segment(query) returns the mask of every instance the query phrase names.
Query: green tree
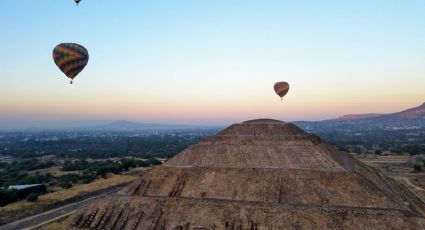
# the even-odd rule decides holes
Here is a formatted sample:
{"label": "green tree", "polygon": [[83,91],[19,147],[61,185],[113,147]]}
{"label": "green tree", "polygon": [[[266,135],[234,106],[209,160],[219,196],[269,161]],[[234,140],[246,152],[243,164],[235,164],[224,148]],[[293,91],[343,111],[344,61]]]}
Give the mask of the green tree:
{"label": "green tree", "polygon": [[418,164],[415,164],[414,167],[413,166],[415,172],[421,172],[422,170],[422,165]]}
{"label": "green tree", "polygon": [[16,190],[15,189],[11,189],[3,188],[0,187],[0,206],[2,206],[6,205],[10,203],[16,202],[18,199],[18,194]]}
{"label": "green tree", "polygon": [[70,181],[66,180],[62,181],[57,184],[64,189],[68,189],[72,187],[72,183]]}
{"label": "green tree", "polygon": [[36,202],[38,199],[38,194],[36,193],[30,193],[26,198],[27,201],[30,202]]}
{"label": "green tree", "polygon": [[162,164],[162,162],[155,158],[149,158],[147,161],[147,163],[153,166]]}

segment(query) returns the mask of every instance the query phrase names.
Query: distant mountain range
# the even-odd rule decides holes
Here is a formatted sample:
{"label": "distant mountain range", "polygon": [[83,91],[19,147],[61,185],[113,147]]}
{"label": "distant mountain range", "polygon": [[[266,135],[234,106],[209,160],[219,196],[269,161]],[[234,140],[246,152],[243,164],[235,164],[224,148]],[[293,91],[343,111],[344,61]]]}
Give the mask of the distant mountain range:
{"label": "distant mountain range", "polygon": [[[310,132],[339,132],[364,131],[387,130],[396,130],[425,129],[425,102],[422,105],[399,112],[386,114],[371,113],[363,114],[355,114],[345,115],[334,119],[319,121],[301,121],[293,122],[302,128]],[[72,129],[73,130],[108,131],[116,131],[159,130],[165,130],[217,128],[217,126],[197,125],[165,124],[148,123],[127,121],[128,120],[118,120],[106,124],[90,126],[86,126]]]}
{"label": "distant mountain range", "polygon": [[21,128],[9,129],[3,129],[2,130],[0,126],[0,132],[31,132],[54,131],[102,131],[142,131],[177,131],[175,130],[183,131],[187,131],[197,129],[202,129],[206,130],[215,129],[219,129],[223,126],[213,125],[191,124],[170,124],[152,123],[136,122],[125,120],[115,120],[117,121],[105,122],[100,124],[76,125],[69,127],[42,127]]}
{"label": "distant mountain range", "polygon": [[174,124],[164,124],[150,123],[136,122],[124,120],[118,120],[108,123],[99,125],[74,128],[76,130],[102,131],[135,131],[142,130],[140,131],[147,130],[170,130],[185,129],[189,129],[208,128],[214,126],[200,125],[196,125]]}
{"label": "distant mountain range", "polygon": [[396,119],[424,119],[425,117],[425,103],[421,104],[423,105],[409,109],[399,112],[387,114],[377,114],[373,113],[365,114],[357,114],[345,115],[334,120],[342,121],[351,120],[367,119],[371,118],[375,118]]}
{"label": "distant mountain range", "polygon": [[[307,131],[312,132],[318,132],[325,131],[329,132],[348,131],[387,130],[398,130],[402,129],[406,130],[411,129],[425,129],[425,102],[422,105],[399,112],[386,114],[371,113],[363,114],[351,114],[342,116],[334,119],[319,121],[298,121],[292,122]],[[61,128],[46,128],[34,127],[36,128],[2,130],[11,131],[49,131],[59,130],[82,131],[154,131],[156,130],[161,131],[165,130],[190,129],[222,128],[222,126],[214,125],[198,125],[176,124],[164,124],[152,123],[136,122],[124,120],[119,120],[97,125],[91,125],[75,127]]]}
{"label": "distant mountain range", "polygon": [[363,131],[380,129],[385,130],[416,129],[425,128],[425,103],[419,106],[399,112],[386,114],[377,114],[373,113],[363,114],[353,114],[347,115],[334,119],[312,122],[314,121],[302,121],[294,122],[303,129],[314,132],[326,130],[343,131]]}

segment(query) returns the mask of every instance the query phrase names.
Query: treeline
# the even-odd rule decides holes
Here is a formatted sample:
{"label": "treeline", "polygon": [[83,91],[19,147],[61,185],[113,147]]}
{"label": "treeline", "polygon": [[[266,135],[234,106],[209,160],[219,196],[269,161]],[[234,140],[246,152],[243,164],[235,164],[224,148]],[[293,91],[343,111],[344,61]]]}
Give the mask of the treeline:
{"label": "treeline", "polygon": [[408,153],[414,155],[425,154],[425,144],[407,144],[405,145],[397,146],[392,149],[392,152],[399,153],[397,154]]}
{"label": "treeline", "polygon": [[[374,146],[379,146],[378,148],[370,147],[368,149],[368,146],[359,147],[359,144],[333,143],[335,145],[339,148],[339,150],[347,152],[352,152],[358,154],[362,154],[366,152],[373,153],[380,155],[385,151],[389,151],[389,152],[401,155],[406,154],[406,153],[412,155],[421,155],[425,154],[425,144],[412,144],[398,145],[388,146],[376,145]],[[362,146],[361,143],[360,146]]]}
{"label": "treeline", "polygon": [[77,171],[75,173],[71,173],[67,174],[57,177],[54,183],[51,183],[48,185],[53,186],[57,185],[66,189],[71,188],[75,184],[85,184],[90,183],[96,179],[101,177],[106,178],[107,174],[111,173],[116,174],[128,171],[132,168],[141,167],[146,167],[161,164],[161,162],[153,158],[145,161],[144,160],[123,158],[118,161],[107,160],[103,161],[94,161],[90,162],[86,160],[66,161],[63,166],[62,171],[71,172]]}
{"label": "treeline", "polygon": [[3,206],[8,205],[6,204],[12,203],[18,201],[18,197],[19,197],[17,190],[13,189],[1,188],[0,186],[0,207]]}
{"label": "treeline", "polygon": [[413,166],[413,172],[420,173],[418,172],[423,172],[425,167],[425,158],[419,157],[421,158],[416,159],[416,161],[414,165]]}
{"label": "treeline", "polygon": [[34,202],[38,200],[38,196],[44,193],[45,193],[45,191],[33,192],[29,193],[23,192],[21,192],[16,189],[10,189],[6,187],[0,187],[0,207],[15,202],[19,200],[25,199],[30,202]]}
{"label": "treeline", "polygon": [[318,130],[317,133],[320,137],[343,150],[359,153],[363,153],[365,149],[374,151],[378,149],[382,151],[388,151],[399,154],[407,153],[412,155],[425,154],[425,130],[381,130],[361,132],[347,131],[340,131]]}
{"label": "treeline", "polygon": [[151,158],[145,161],[146,160],[132,159],[124,158],[117,161],[108,160],[104,161],[94,161],[90,162],[86,160],[70,161],[66,161],[63,166],[62,171],[79,171],[87,174],[105,177],[107,173],[119,173],[127,171],[132,168],[139,167],[146,167],[161,164],[161,162],[155,158]]}
{"label": "treeline", "polygon": [[10,163],[4,162],[0,162],[0,169],[2,169],[8,171],[29,171],[47,168],[53,167],[54,163],[55,162],[51,161],[43,162],[36,159],[30,159],[17,162],[19,161],[14,161]]}
{"label": "treeline", "polygon": [[[29,167],[27,162],[6,164],[2,164],[3,168],[0,168],[0,206],[2,206],[17,201],[19,196],[18,192],[12,189],[8,189],[8,185],[27,184],[44,184],[50,186],[58,186],[67,189],[71,188],[74,184],[88,184],[101,177],[106,178],[107,174],[112,173],[117,174],[125,172],[133,168],[140,167],[146,167],[161,164],[159,160],[152,158],[145,160],[123,158],[117,161],[108,160],[100,161],[94,161],[90,162],[86,160],[66,161],[62,167],[62,171],[71,172],[60,176],[55,176],[50,173],[46,173],[42,174],[37,172],[31,174],[25,171],[21,171],[19,170],[34,169]],[[35,201],[36,196],[33,195],[27,199],[30,201]],[[31,160],[36,165],[41,165],[42,162]]]}
{"label": "treeline", "polygon": [[[37,172],[33,173],[27,173],[28,169],[33,170],[34,168],[39,169],[39,167],[32,167],[28,166],[28,162],[33,162],[35,166],[44,164],[37,160],[33,160],[21,162],[14,162],[9,164],[5,163],[1,163],[3,167],[0,167],[0,187],[21,184],[49,184],[49,186],[58,185],[65,188],[70,187],[69,183],[73,184],[77,183],[89,183],[98,178],[99,177],[105,177],[109,173],[121,173],[127,171],[132,168],[139,167],[146,167],[161,164],[161,162],[155,158],[151,158],[145,161],[143,160],[122,158],[118,161],[106,160],[89,162],[85,160],[80,160],[72,162],[70,161],[66,161],[63,166],[62,171],[78,171],[75,175],[71,174],[67,174],[62,176],[56,177],[49,173],[41,173]],[[46,168],[53,165],[50,163],[45,163]]]}
{"label": "treeline", "polygon": [[26,160],[19,162],[14,162],[10,163],[0,162],[0,187],[8,185],[23,184],[28,184],[45,183],[50,181],[52,177],[52,174],[29,173],[27,172],[30,171],[40,169],[48,168],[53,167],[54,163],[50,161],[46,162],[42,162],[36,159]]}
{"label": "treeline", "polygon": [[21,138],[12,136],[3,143],[0,152],[1,155],[9,155],[20,158],[27,158],[38,157],[41,155],[55,155],[60,157],[77,158],[83,159],[86,158],[106,158],[132,156],[135,157],[160,157],[169,158],[191,145],[200,141],[205,136],[199,136],[189,135],[185,136],[169,135],[129,136],[85,136],[81,135],[73,136],[64,135],[59,138],[54,140],[41,140],[37,138]]}
{"label": "treeline", "polygon": [[[40,162],[36,160],[28,160],[28,161],[8,163],[1,163],[0,168],[0,207],[10,203],[18,201],[20,199],[21,195],[17,190],[13,189],[8,189],[9,185],[32,184],[44,184],[52,182],[55,178],[52,174],[48,173],[42,174],[38,172],[32,173],[28,173],[27,170],[34,170],[38,169],[47,168],[53,166],[52,162]],[[33,194],[29,197],[29,201],[35,201],[38,194]]]}

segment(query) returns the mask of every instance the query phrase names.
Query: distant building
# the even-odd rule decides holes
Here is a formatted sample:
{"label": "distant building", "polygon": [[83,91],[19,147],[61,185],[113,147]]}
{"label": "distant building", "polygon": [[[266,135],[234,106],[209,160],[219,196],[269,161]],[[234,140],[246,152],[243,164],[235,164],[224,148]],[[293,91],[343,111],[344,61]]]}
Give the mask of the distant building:
{"label": "distant building", "polygon": [[14,189],[18,191],[19,200],[20,199],[22,199],[26,197],[30,194],[33,193],[42,194],[46,192],[46,186],[42,184],[28,184],[24,185],[12,185],[7,188],[12,189]]}

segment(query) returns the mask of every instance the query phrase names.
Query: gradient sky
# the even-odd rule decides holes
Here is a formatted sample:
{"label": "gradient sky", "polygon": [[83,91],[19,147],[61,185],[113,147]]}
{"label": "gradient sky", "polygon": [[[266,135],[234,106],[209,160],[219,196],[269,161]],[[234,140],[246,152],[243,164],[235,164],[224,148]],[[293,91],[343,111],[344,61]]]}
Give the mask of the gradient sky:
{"label": "gradient sky", "polygon": [[[70,0],[0,0],[0,128],[72,125],[79,123],[120,119],[151,122],[220,124],[262,117],[286,120],[317,120],[331,118],[350,113],[393,112],[419,105],[425,101],[425,1],[358,0],[348,1],[221,0],[165,1],[119,0],[83,0],[78,7]],[[75,79],[73,86],[52,61],[52,49],[60,42],[74,42],[85,46],[91,55],[86,69]],[[273,83],[281,80],[289,82],[291,89],[282,102],[273,92]]]}

